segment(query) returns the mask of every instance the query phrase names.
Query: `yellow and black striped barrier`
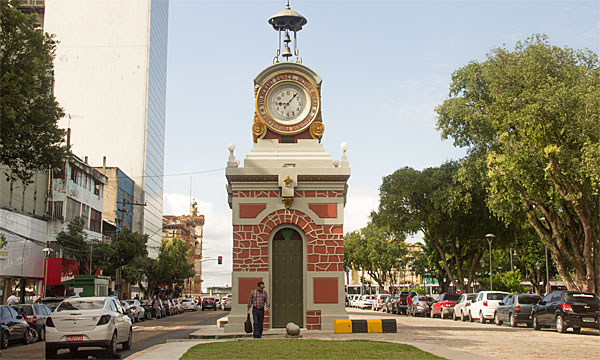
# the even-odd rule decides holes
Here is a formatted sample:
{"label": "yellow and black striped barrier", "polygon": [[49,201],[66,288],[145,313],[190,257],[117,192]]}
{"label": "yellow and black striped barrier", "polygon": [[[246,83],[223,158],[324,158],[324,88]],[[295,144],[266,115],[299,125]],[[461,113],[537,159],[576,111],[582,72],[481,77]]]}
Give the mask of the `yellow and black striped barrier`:
{"label": "yellow and black striped barrier", "polygon": [[337,333],[396,333],[397,331],[396,319],[380,319],[358,320],[342,320],[336,319],[334,322],[334,332]]}

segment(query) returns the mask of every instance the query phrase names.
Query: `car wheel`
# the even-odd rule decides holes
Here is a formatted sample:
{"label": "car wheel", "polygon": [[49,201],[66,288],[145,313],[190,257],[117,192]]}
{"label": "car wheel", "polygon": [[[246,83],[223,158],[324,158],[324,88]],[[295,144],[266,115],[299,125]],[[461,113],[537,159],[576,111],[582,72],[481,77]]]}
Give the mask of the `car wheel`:
{"label": "car wheel", "polygon": [[0,349],[5,349],[7,348],[9,343],[8,340],[8,332],[6,331],[1,331],[0,336]]}
{"label": "car wheel", "polygon": [[30,344],[29,343],[31,339],[31,335],[29,329],[28,327],[24,334],[23,338],[21,342],[24,345]]}
{"label": "car wheel", "polygon": [[486,321],[482,313],[483,312],[480,312],[479,317],[480,322],[481,324],[485,324],[486,322]]}
{"label": "car wheel", "polygon": [[469,320],[470,322],[474,322],[474,319],[472,315],[471,311],[469,311]]}
{"label": "car wheel", "polygon": [[453,310],[452,319],[453,321],[457,321],[458,319],[455,312]]}
{"label": "car wheel", "polygon": [[517,324],[516,319],[514,315],[512,314],[510,314],[509,317],[509,319],[511,327],[517,327],[518,323]]}
{"label": "car wheel", "polygon": [[105,352],[106,353],[106,357],[113,359],[117,357],[117,335],[116,330],[113,334],[112,338]]}
{"label": "car wheel", "polygon": [[432,319],[435,318],[435,314],[433,309],[431,309],[430,316]]}
{"label": "car wheel", "polygon": [[57,349],[47,344],[45,346],[45,353],[46,359],[55,359],[57,356]]}
{"label": "car wheel", "polygon": [[532,325],[534,330],[540,330],[541,328],[541,327],[538,320],[537,315],[534,314],[533,317],[533,323]]}
{"label": "car wheel", "polygon": [[499,318],[498,314],[496,312],[494,315],[494,322],[497,326],[501,326],[503,323]]}
{"label": "car wheel", "polygon": [[556,328],[557,332],[561,333],[565,333],[567,329],[567,328],[564,323],[564,320],[561,315],[558,315],[556,318]]}
{"label": "car wheel", "polygon": [[40,341],[44,341],[45,339],[45,327],[42,327],[39,332],[38,339]]}
{"label": "car wheel", "polygon": [[129,336],[127,341],[122,345],[123,349],[123,350],[127,350],[131,349],[132,343],[132,329],[130,329],[129,332]]}
{"label": "car wheel", "polygon": [[581,328],[577,327],[574,327],[573,330],[574,333],[579,334],[581,332]]}
{"label": "car wheel", "polygon": [[464,315],[464,313],[465,312],[461,311],[460,319],[462,322],[466,321],[466,319]]}

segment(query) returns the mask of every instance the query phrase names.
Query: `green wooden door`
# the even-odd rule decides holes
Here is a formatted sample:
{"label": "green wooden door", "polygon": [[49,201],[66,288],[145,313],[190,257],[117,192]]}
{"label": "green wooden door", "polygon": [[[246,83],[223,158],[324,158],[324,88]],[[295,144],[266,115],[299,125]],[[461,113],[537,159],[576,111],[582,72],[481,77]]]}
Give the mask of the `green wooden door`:
{"label": "green wooden door", "polygon": [[303,244],[301,235],[297,231],[287,228],[279,231],[273,236],[272,257],[272,305],[271,318],[273,328],[284,328],[289,321],[303,327]]}

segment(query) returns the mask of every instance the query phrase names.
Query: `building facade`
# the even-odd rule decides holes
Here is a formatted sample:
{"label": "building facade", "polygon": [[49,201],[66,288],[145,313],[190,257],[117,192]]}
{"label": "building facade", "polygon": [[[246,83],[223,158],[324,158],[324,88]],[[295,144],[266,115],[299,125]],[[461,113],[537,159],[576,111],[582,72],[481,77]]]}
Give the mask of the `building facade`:
{"label": "building facade", "polygon": [[[255,117],[251,128],[254,140],[253,149],[246,155],[243,165],[235,158],[233,145],[229,146],[230,154],[226,170],[229,204],[232,210],[233,236],[232,309],[225,331],[239,331],[243,328],[250,291],[262,280],[271,297],[271,309],[265,316],[264,328],[283,328],[291,321],[308,330],[333,330],[333,320],[347,318],[344,307],[343,231],[344,211],[350,169],[346,154],[347,145],[342,146],[342,160],[334,160],[325,150],[321,142],[324,130],[321,114],[321,79],[317,73],[303,64],[296,46],[296,34],[308,21],[288,7],[268,20],[285,44],[278,49],[273,64],[258,74],[254,80],[255,100]],[[294,50],[289,48],[292,32],[294,36]],[[295,61],[288,60],[295,55]]]}
{"label": "building facade", "polygon": [[202,251],[203,237],[204,215],[199,215],[193,202],[192,214],[180,216],[167,215],[163,216],[163,238],[170,239],[177,237],[183,240],[187,243],[191,253],[189,261],[194,265],[194,269],[195,275],[185,281],[183,292],[184,296],[201,296],[202,292]]}
{"label": "building facade", "polygon": [[62,128],[71,128],[74,153],[89,156],[90,164],[101,166],[105,155],[111,164],[117,166],[135,182],[134,199],[147,205],[131,221],[143,223],[143,233],[149,235],[148,249],[150,257],[155,257],[161,240],[162,218],[166,93],[166,69],[169,1],[165,0],[140,0],[132,1],[110,0],[54,0],[45,2],[44,15],[44,31],[54,34],[59,42],[56,52],[55,67],[55,96],[67,114],[59,123]]}
{"label": "building facade", "polygon": [[108,167],[104,166],[94,168],[107,177],[107,183],[104,189],[103,212],[102,211],[103,221],[103,235],[108,238],[113,238],[123,229],[128,229],[134,232],[143,233],[143,228],[141,223],[134,224],[133,220],[135,212],[144,211],[139,207],[145,205],[142,203],[136,203],[134,196],[134,192],[135,184],[133,180],[117,167]]}

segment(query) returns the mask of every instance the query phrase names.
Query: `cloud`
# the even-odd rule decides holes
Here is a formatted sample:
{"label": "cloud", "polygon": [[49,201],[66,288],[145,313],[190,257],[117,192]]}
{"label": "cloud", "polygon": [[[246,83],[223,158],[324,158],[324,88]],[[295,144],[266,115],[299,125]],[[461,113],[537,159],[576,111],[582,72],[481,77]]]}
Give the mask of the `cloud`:
{"label": "cloud", "polygon": [[[205,220],[203,244],[203,257],[205,261],[203,263],[203,289],[209,286],[218,286],[231,285],[232,255],[232,235],[231,212],[226,203],[219,207],[210,202],[198,201],[198,213],[205,215]],[[164,214],[180,215],[189,214],[189,195],[173,193],[165,193],[163,197]],[[217,256],[223,256],[223,264],[218,266],[217,262]]]}
{"label": "cloud", "polygon": [[376,210],[379,204],[379,199],[378,192],[374,189],[370,187],[362,185],[355,186],[350,186],[348,192],[347,202],[344,215],[345,220],[344,229],[345,233],[357,230],[367,225],[371,211]]}

